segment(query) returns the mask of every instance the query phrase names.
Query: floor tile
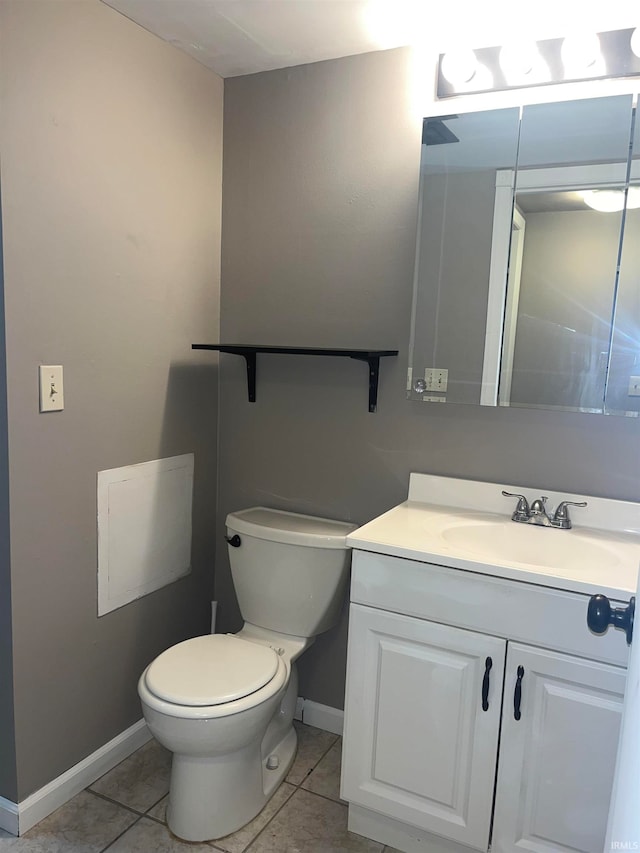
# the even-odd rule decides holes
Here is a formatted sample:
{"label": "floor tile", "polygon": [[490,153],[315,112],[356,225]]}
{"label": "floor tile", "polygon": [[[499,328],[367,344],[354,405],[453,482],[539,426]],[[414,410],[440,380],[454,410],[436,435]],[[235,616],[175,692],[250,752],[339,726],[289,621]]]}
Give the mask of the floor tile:
{"label": "floor tile", "polygon": [[140,812],[145,812],[159,801],[168,792],[171,762],[171,753],[153,739],[93,784],[89,789]]}
{"label": "floor tile", "polygon": [[339,739],[329,750],[313,770],[306,778],[301,787],[305,789],[340,802],[340,781],[342,746],[342,739]]}
{"label": "floor tile", "polygon": [[170,833],[166,826],[147,818],[143,817],[130,829],[115,842],[105,853],[213,853],[213,848],[207,844],[192,843],[181,841]]}
{"label": "floor tile", "polygon": [[340,803],[334,802],[300,788],[288,801],[248,849],[248,853],[381,853],[383,845],[348,832],[347,827],[347,807]]}
{"label": "floor tile", "polygon": [[153,818],[161,821],[166,823],[166,810],[168,803],[169,796],[167,795],[152,808],[147,811],[146,815]]}
{"label": "floor tile", "polygon": [[309,726],[301,724],[296,721],[295,725],[298,737],[298,747],[296,757],[287,777],[286,781],[294,785],[298,785],[303,782],[306,777],[330,748],[338,739],[337,735]]}
{"label": "floor tile", "polygon": [[0,851],[14,853],[99,853],[138,819],[133,812],[86,792],[81,793],[19,838],[0,838]]}
{"label": "floor tile", "polygon": [[215,846],[228,853],[243,853],[249,845],[296,790],[294,787],[285,782],[277,790],[259,815],[247,825],[235,833],[215,841]]}

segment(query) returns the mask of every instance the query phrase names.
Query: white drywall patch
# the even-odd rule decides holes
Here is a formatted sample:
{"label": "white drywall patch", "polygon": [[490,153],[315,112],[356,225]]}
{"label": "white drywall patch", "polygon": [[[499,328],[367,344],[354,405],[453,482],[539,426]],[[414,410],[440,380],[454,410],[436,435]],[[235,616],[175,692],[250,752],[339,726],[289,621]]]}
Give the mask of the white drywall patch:
{"label": "white drywall patch", "polygon": [[98,472],[98,616],[103,615],[176,580],[190,572],[194,454],[179,456]]}

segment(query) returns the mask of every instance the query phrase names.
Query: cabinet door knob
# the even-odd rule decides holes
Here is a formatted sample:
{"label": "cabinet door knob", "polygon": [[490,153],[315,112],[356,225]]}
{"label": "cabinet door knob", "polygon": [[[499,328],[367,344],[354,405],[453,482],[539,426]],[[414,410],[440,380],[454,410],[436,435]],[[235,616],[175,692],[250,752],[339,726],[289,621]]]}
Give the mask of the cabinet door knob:
{"label": "cabinet door knob", "polygon": [[487,657],[485,661],[485,670],[482,685],[482,708],[485,712],[489,709],[488,697],[490,682],[490,673],[492,666],[492,657]]}
{"label": "cabinet door knob", "polygon": [[588,605],[587,622],[591,631],[597,634],[605,634],[610,624],[625,631],[628,645],[632,641],[635,607],[635,597],[631,597],[629,604],[626,608],[612,608],[608,598],[603,595],[599,594],[591,597]]}
{"label": "cabinet door knob", "polygon": [[522,685],[522,681],[525,671],[523,666],[518,666],[517,672],[517,676],[514,693],[514,719],[518,722],[521,718],[521,705]]}

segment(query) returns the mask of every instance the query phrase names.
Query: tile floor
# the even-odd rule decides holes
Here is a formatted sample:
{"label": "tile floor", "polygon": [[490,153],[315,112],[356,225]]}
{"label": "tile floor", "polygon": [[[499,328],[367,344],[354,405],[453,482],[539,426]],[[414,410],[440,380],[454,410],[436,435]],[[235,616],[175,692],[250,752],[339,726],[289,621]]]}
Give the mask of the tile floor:
{"label": "tile floor", "polygon": [[0,853],[174,853],[306,853],[398,853],[392,849],[347,831],[347,807],[339,798],[341,740],[336,736],[318,729],[296,723],[299,739],[298,753],[288,776],[262,812],[247,826],[226,838],[203,844],[184,843],[172,836],[164,823],[171,755],[153,740],[20,838],[14,838],[0,830]]}

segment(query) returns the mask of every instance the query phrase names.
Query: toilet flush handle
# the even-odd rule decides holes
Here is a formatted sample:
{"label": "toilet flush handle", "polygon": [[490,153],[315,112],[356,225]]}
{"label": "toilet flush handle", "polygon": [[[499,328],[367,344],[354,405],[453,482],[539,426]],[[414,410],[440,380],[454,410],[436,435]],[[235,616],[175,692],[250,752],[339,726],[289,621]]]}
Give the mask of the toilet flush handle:
{"label": "toilet flush handle", "polygon": [[225,540],[230,546],[235,548],[240,547],[241,543],[241,539],[239,535],[236,534],[231,537],[225,536]]}

